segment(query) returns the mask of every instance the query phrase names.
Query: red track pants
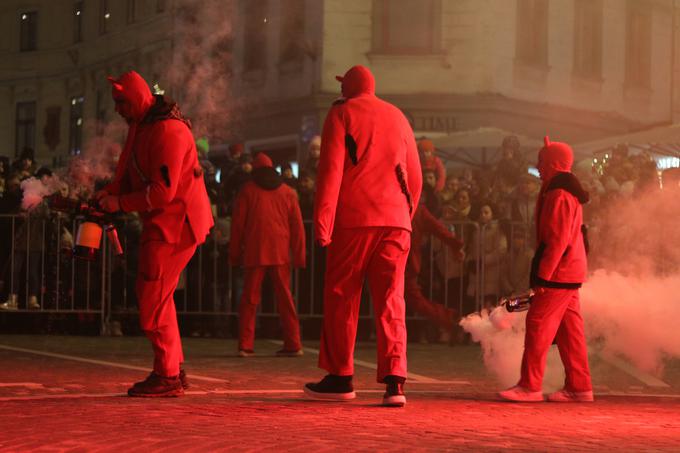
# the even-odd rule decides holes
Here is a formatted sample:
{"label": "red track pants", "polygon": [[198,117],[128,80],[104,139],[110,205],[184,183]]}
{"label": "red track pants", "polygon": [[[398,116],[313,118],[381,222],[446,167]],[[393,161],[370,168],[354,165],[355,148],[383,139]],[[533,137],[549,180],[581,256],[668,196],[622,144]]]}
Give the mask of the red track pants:
{"label": "red track pants", "polygon": [[302,348],[300,339],[299,324],[294,302],[290,288],[290,264],[275,266],[263,266],[249,267],[245,269],[244,288],[239,308],[239,350],[254,350],[255,324],[257,309],[261,299],[261,288],[265,274],[269,275],[273,285],[282,326],[285,350],[296,351]]}
{"label": "red track pants", "polygon": [[142,329],[151,343],[154,351],[154,371],[163,376],[178,376],[179,366],[184,360],[179,332],[173,295],[181,273],[195,252],[197,245],[187,223],[185,223],[179,243],[173,244],[158,240],[149,240],[141,244],[139,254],[139,266],[136,284],[136,292],[139,304],[140,324]]}
{"label": "red track pants", "polygon": [[407,377],[404,287],[404,272],[410,245],[410,233],[405,229],[389,227],[368,227],[364,228],[336,229],[328,249],[324,293],[324,317],[319,360],[319,367],[334,375],[354,375],[353,356],[358,320],[362,286],[367,276],[375,314],[377,338],[377,380],[382,383],[387,375]]}
{"label": "red track pants", "polygon": [[545,288],[544,292],[533,297],[526,319],[526,327],[525,348],[522,361],[521,376],[519,385],[532,391],[541,391],[548,350],[555,339],[557,344],[566,373],[565,389],[576,392],[591,391],[592,387],[587,355],[587,348],[584,334],[583,321],[580,313],[579,290],[557,289]]}

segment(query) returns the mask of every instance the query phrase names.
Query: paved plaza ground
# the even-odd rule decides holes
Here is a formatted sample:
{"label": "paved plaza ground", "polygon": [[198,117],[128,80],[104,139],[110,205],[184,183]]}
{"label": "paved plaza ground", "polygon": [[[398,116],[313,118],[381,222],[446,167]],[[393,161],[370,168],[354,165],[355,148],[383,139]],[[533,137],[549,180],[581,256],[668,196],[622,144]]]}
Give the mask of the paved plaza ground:
{"label": "paved plaza ground", "polygon": [[237,358],[235,340],[190,338],[185,340],[186,366],[192,385],[185,397],[164,399],[135,399],[124,396],[127,385],[146,376],[151,359],[150,349],[143,337],[97,337],[0,335],[0,451],[179,451],[301,451],[307,453],[322,451],[411,451],[434,450],[469,451],[680,451],[680,363],[670,362],[662,375],[653,377],[637,371],[622,361],[590,356],[597,401],[591,404],[505,403],[494,397],[499,386],[484,368],[479,347],[409,344],[410,379],[406,387],[408,403],[404,409],[379,407],[383,387],[375,383],[375,344],[358,343],[356,377],[357,399],[346,404],[306,401],[300,387],[306,382],[320,378],[324,373],[316,367],[318,343],[306,343],[306,355],[299,358],[276,358],[273,353],[281,346],[265,339],[256,343],[257,357]]}

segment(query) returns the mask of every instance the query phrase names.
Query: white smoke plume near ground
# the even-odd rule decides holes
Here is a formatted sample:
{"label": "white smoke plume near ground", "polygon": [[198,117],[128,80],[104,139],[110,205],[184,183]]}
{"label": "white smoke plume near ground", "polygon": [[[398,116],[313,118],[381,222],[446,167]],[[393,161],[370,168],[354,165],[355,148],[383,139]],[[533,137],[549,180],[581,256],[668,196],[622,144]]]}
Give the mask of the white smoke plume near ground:
{"label": "white smoke plume near ground", "polygon": [[[590,353],[601,352],[615,355],[625,359],[642,371],[662,376],[665,362],[670,359],[680,359],[680,275],[680,206],[677,202],[677,193],[655,190],[633,198],[610,200],[611,204],[595,224],[593,239],[594,251],[588,259],[599,268],[592,272],[581,290],[581,307]],[[518,381],[523,349],[525,313],[506,313],[503,308],[497,308],[491,313],[471,314],[459,323],[482,348],[486,367],[498,380],[503,387],[513,385]],[[549,391],[560,386],[564,371],[555,347],[549,354],[543,390]]]}

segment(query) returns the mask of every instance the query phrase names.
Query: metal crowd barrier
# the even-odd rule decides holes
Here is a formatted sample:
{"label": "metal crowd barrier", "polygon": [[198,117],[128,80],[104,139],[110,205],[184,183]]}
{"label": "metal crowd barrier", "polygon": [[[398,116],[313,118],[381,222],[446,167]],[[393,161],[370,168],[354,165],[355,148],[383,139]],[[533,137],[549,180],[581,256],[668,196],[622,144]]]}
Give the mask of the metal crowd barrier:
{"label": "metal crowd barrier", "polygon": [[[71,241],[77,230],[77,222],[65,219],[60,213],[46,216],[0,215],[0,234],[11,239],[0,252],[2,286],[0,292],[6,301],[10,294],[16,294],[19,302],[17,309],[2,312],[88,313],[99,317],[103,327],[120,316],[138,311],[134,292],[140,227],[137,220],[121,220],[117,225],[124,252],[123,259],[113,257],[104,238],[96,262],[83,262],[69,257],[65,251],[72,246]],[[477,222],[450,222],[445,225],[465,242],[465,261],[455,261],[445,246],[435,238],[428,240],[423,251],[423,267],[420,277],[423,292],[429,299],[447,306],[463,314],[478,310],[492,303],[506,290],[502,282],[505,267],[513,266],[513,236],[521,227],[529,249],[534,245],[529,242],[531,228],[522,223],[505,223],[480,226]],[[200,247],[181,276],[175,296],[178,316],[236,316],[242,287],[242,270],[228,265],[228,228],[215,228],[205,244]],[[307,268],[293,270],[291,284],[300,319],[323,317],[323,277],[325,270],[325,250],[315,245],[311,221],[305,221],[307,256]],[[277,316],[277,310],[272,290],[265,281],[259,312],[260,317]],[[365,319],[372,316],[369,291],[365,290],[359,317]],[[34,296],[39,306],[29,307],[30,296]]]}

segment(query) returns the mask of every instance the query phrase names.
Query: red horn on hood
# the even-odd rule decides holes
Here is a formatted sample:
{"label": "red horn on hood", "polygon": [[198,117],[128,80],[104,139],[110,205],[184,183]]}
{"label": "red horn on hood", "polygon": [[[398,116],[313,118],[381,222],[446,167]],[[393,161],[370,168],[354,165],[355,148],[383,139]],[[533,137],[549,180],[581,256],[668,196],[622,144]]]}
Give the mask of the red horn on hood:
{"label": "red horn on hood", "polygon": [[112,85],[116,92],[121,92],[123,91],[123,86],[113,77],[108,75],[107,79]]}
{"label": "red horn on hood", "polygon": [[549,147],[551,144],[551,142],[549,136],[546,135],[544,138],[544,143],[545,147]]}

